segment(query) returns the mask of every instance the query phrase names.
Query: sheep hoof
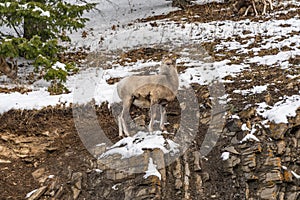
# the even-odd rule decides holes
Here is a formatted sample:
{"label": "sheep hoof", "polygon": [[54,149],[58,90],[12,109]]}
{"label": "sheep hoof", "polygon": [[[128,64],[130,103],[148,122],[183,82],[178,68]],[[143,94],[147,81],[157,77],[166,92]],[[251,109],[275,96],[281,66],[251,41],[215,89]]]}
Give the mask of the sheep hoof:
{"label": "sheep hoof", "polygon": [[124,137],[124,136],[123,132],[120,132],[118,137],[120,138]]}
{"label": "sheep hoof", "polygon": [[131,130],[127,132],[124,132],[124,137],[130,137],[137,133],[137,131],[133,130]]}
{"label": "sheep hoof", "polygon": [[148,133],[149,131],[150,135],[153,135],[154,133],[153,129],[150,130],[149,128]]}
{"label": "sheep hoof", "polygon": [[121,138],[123,137],[123,133],[119,133],[118,137]]}
{"label": "sheep hoof", "polygon": [[129,135],[125,134],[117,136],[121,139],[127,137],[129,137]]}
{"label": "sheep hoof", "polygon": [[129,133],[125,133],[125,137],[130,137],[130,134]]}
{"label": "sheep hoof", "polygon": [[165,126],[160,126],[160,129],[162,132],[167,131],[167,130]]}
{"label": "sheep hoof", "polygon": [[128,137],[130,135],[128,133],[124,132],[120,132],[118,137],[121,138]]}

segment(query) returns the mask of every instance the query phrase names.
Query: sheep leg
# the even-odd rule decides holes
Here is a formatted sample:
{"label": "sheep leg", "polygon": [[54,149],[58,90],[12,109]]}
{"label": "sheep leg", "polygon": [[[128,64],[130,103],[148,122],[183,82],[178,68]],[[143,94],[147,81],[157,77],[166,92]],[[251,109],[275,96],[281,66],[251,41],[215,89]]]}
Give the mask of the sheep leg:
{"label": "sheep leg", "polygon": [[255,13],[255,16],[258,16],[258,13],[256,8],[255,1],[253,0],[252,3],[253,9]]}
{"label": "sheep leg", "polygon": [[165,125],[166,119],[166,111],[165,106],[160,105],[160,113],[161,117],[160,124],[160,128],[162,131],[165,130],[164,123]]}
{"label": "sheep leg", "polygon": [[123,126],[122,113],[118,116],[118,121],[119,133],[119,137],[122,137],[123,135]]}
{"label": "sheep leg", "polygon": [[129,136],[129,133],[126,122],[124,118],[124,115],[125,117],[123,110],[119,117],[118,122],[119,120],[119,137],[123,137],[123,131],[125,135],[125,136]]}
{"label": "sheep leg", "polygon": [[268,1],[270,5],[270,10],[273,10],[273,5],[272,0],[268,0]]}
{"label": "sheep leg", "polygon": [[129,109],[130,111],[130,107],[132,103],[132,99],[130,97],[129,99],[123,100],[123,108],[118,120],[119,122],[119,136],[122,137],[123,135],[123,131],[127,137],[128,135],[129,137],[129,133],[128,128],[126,123],[126,119],[130,116]]}
{"label": "sheep leg", "polygon": [[262,15],[265,15],[266,14],[266,10],[267,4],[266,0],[263,0],[263,5],[264,3]]}
{"label": "sheep leg", "polygon": [[263,0],[264,6],[264,8],[263,15],[267,13],[267,5],[269,2],[270,6],[270,10],[273,10],[273,5],[272,0]]}
{"label": "sheep leg", "polygon": [[153,127],[157,112],[157,108],[158,104],[151,104],[150,109],[150,119],[149,128],[149,132],[153,132]]}
{"label": "sheep leg", "polygon": [[236,7],[239,6],[238,3],[238,2],[234,4],[233,4],[231,8],[235,14],[239,14],[238,13],[240,9],[241,8]]}
{"label": "sheep leg", "polygon": [[248,6],[244,14],[244,16],[247,16],[248,12],[251,7],[251,6],[252,5]]}

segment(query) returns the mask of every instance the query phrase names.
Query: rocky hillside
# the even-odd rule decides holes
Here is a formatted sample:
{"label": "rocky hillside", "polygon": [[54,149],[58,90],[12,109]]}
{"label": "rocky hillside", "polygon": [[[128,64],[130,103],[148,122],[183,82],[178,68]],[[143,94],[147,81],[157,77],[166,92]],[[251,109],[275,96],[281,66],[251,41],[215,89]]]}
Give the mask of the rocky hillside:
{"label": "rocky hillside", "polygon": [[[89,64],[101,66],[105,71],[99,98],[82,105],[65,103],[40,109],[12,109],[0,115],[0,199],[103,199],[108,200],[123,199],[127,200],[158,199],[210,199],[227,200],[231,199],[300,200],[300,98],[299,94],[300,82],[300,39],[299,22],[300,2],[289,1],[275,3],[275,10],[265,16],[248,16],[234,15],[228,4],[215,3],[192,6],[185,10],[174,11],[168,14],[140,19],[123,27],[115,26],[105,32],[97,43],[104,47],[123,45],[122,40],[126,37],[134,35],[127,40],[133,47],[107,53],[103,58],[103,53],[89,54],[86,58]],[[156,73],[154,69],[163,56],[172,52],[178,56],[177,66],[181,83],[178,98],[167,106],[168,123],[166,132],[147,133],[146,125],[149,121],[148,110],[132,106],[131,115],[135,122],[136,134],[126,138],[118,138],[118,128],[115,117],[122,107],[120,103],[111,101],[106,92],[116,85],[119,80],[127,75]],[[10,94],[34,101],[30,94],[37,91],[21,87],[0,87],[0,93]],[[143,37],[153,41],[149,34],[164,36],[158,40],[169,39],[162,44],[134,46],[134,41]],[[168,48],[171,44],[188,40],[182,47]],[[203,75],[207,70],[202,68],[213,69],[213,75]],[[92,38],[96,35],[91,28],[86,34]],[[100,135],[100,128],[105,136]]]}

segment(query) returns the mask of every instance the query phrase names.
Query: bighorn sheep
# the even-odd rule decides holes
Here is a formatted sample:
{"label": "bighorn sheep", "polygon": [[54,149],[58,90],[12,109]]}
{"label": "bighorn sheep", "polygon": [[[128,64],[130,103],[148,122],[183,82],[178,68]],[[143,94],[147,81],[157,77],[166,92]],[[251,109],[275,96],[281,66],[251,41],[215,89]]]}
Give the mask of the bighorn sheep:
{"label": "bighorn sheep", "polygon": [[262,15],[266,14],[267,3],[271,4],[270,5],[270,10],[273,10],[273,5],[272,0],[239,0],[233,5],[235,13],[236,12],[240,12],[238,11],[243,7],[247,7],[246,12],[245,10],[244,16],[246,16],[247,15],[250,8],[252,7],[254,11],[256,16],[258,16],[258,13],[256,7],[256,3],[262,2],[264,6],[263,9]]}
{"label": "bighorn sheep", "polygon": [[270,4],[270,10],[273,10],[273,5],[272,0],[263,0],[264,7],[263,10],[262,15],[266,14],[267,2]]}
{"label": "bighorn sheep", "polygon": [[178,75],[176,67],[176,60],[171,57],[165,57],[162,61],[160,68],[159,74],[155,75],[141,76],[133,76],[127,77],[123,79],[118,83],[117,88],[117,92],[123,103],[123,108],[118,118],[119,130],[119,136],[122,137],[124,132],[126,136],[129,136],[129,132],[126,124],[126,120],[130,115],[129,111],[132,104],[141,107],[150,108],[150,116],[149,131],[152,132],[158,104],[161,104],[160,109],[161,118],[160,123],[160,129],[164,130],[164,125],[166,116],[166,112],[165,107],[167,103],[175,99],[178,90],[179,84]]}
{"label": "bighorn sheep", "polygon": [[13,60],[11,66],[7,63],[6,59],[4,59],[4,58],[0,56],[0,72],[1,72],[7,76],[8,77],[12,79],[16,79],[17,77],[17,66],[15,62],[14,64]]}

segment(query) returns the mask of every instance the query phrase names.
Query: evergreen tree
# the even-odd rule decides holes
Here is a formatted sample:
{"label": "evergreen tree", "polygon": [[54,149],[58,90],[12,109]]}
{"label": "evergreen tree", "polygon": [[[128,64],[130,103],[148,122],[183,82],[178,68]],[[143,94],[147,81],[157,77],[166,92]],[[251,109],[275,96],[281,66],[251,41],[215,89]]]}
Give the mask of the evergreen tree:
{"label": "evergreen tree", "polygon": [[0,31],[0,58],[4,59],[23,57],[32,61],[37,70],[41,67],[45,73],[44,79],[53,81],[51,82],[62,87],[68,73],[74,70],[74,65],[70,63],[66,63],[66,67],[61,68],[53,67],[58,60],[58,54],[64,50],[59,44],[58,40],[65,41],[70,41],[69,37],[65,35],[65,31],[76,31],[81,28],[83,28],[88,19],[82,17],[83,13],[89,11],[95,7],[95,4],[91,3],[70,4],[62,0],[2,0],[0,4],[0,27],[5,26],[10,28],[15,31],[9,34]]}

